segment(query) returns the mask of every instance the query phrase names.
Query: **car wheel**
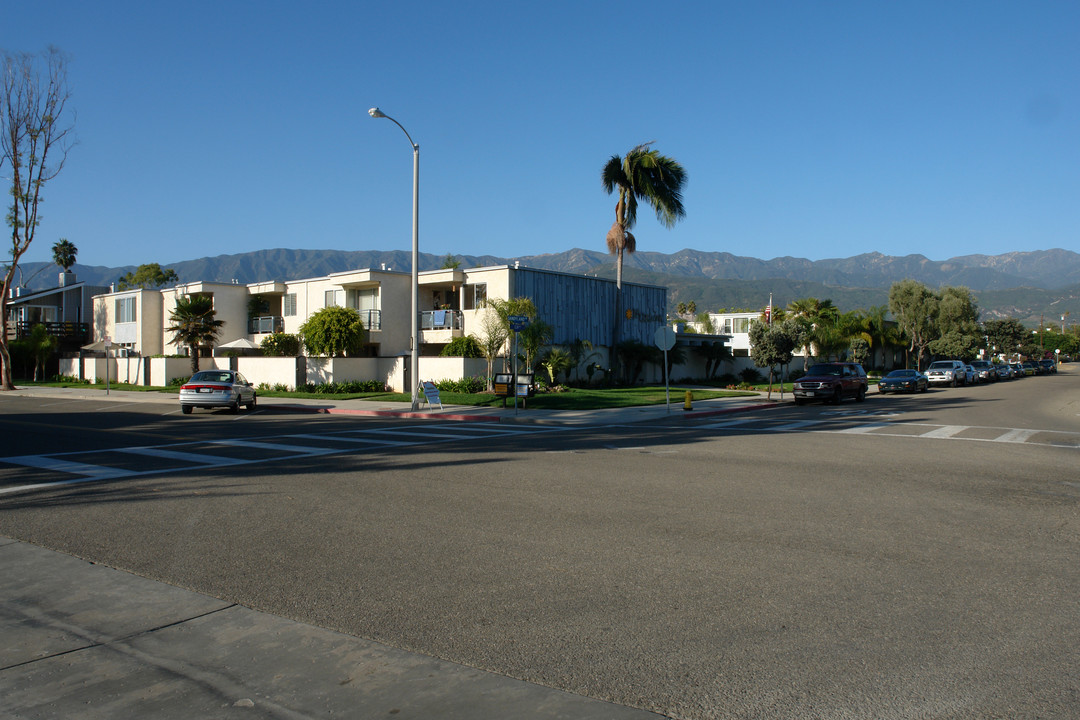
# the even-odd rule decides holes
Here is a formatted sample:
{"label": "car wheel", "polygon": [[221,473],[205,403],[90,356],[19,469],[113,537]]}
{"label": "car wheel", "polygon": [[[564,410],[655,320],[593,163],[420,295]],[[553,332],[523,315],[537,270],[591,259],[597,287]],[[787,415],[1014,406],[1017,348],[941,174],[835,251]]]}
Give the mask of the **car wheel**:
{"label": "car wheel", "polygon": [[842,402],[842,391],[840,387],[836,388],[836,389],[832,398],[832,403],[838,405]]}
{"label": "car wheel", "polygon": [[797,398],[794,400],[795,404],[795,405],[800,406],[805,405],[807,401],[804,399]]}
{"label": "car wheel", "polygon": [[951,387],[955,388],[956,386],[957,388],[957,381],[955,376],[951,382]]}
{"label": "car wheel", "polygon": [[866,388],[861,386],[856,395],[856,401],[861,402],[865,401],[866,397]]}
{"label": "car wheel", "polygon": [[188,405],[184,405],[180,407],[183,414],[191,414],[193,409],[193,407]]}
{"label": "car wheel", "polygon": [[253,394],[251,401],[247,405],[246,407],[249,412],[255,410],[257,403],[257,395]]}
{"label": "car wheel", "polygon": [[240,407],[240,399],[238,396],[237,398],[229,409],[231,413],[235,414],[239,413]]}
{"label": "car wheel", "polygon": [[923,385],[920,390],[920,391],[925,393],[926,392],[928,391],[928,383],[927,385]]}

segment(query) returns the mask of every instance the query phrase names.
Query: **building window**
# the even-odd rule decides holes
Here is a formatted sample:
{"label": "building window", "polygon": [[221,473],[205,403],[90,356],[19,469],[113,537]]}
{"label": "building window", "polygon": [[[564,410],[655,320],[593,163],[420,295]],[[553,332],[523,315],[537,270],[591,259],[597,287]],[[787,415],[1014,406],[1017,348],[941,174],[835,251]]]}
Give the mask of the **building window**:
{"label": "building window", "polygon": [[285,294],[283,300],[283,316],[296,316],[297,312],[296,297],[295,292],[290,294]]}
{"label": "building window", "polygon": [[481,307],[487,298],[486,283],[480,283],[472,285],[465,285],[463,289],[464,299],[464,309],[469,310],[473,310]]}
{"label": "building window", "polygon": [[734,333],[748,333],[749,331],[750,318],[734,318]]}
{"label": "building window", "polygon": [[359,311],[378,310],[378,288],[366,288],[368,289],[349,290],[347,301],[349,306]]}
{"label": "building window", "polygon": [[136,298],[132,297],[115,299],[115,321],[118,323],[132,323],[137,321],[136,304]]}
{"label": "building window", "polygon": [[342,303],[344,292],[340,289],[335,290],[329,290],[325,291],[324,307],[332,307],[341,305]]}

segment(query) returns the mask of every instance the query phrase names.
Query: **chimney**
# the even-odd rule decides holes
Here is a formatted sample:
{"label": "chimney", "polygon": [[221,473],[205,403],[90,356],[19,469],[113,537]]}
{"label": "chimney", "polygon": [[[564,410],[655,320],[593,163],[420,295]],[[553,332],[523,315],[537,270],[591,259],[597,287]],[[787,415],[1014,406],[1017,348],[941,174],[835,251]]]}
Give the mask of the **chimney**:
{"label": "chimney", "polygon": [[70,285],[74,285],[76,282],[76,275],[68,270],[63,271],[65,272],[60,273],[59,278],[59,286],[64,287]]}

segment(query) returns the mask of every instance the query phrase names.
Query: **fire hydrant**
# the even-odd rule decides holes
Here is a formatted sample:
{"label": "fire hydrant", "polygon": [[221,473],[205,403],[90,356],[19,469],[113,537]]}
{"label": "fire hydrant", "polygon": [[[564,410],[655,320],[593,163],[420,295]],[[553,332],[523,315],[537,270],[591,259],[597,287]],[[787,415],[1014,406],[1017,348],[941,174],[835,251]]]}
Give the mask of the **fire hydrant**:
{"label": "fire hydrant", "polygon": [[685,393],[684,406],[684,410],[692,410],[692,392],[688,390]]}

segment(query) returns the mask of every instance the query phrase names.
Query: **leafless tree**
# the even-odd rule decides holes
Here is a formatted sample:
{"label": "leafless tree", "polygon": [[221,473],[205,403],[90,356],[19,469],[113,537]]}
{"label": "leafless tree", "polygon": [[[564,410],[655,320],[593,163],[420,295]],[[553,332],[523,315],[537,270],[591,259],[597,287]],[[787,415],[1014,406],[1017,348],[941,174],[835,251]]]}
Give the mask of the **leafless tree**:
{"label": "leafless tree", "polygon": [[12,231],[11,261],[5,268],[0,297],[0,390],[13,390],[11,360],[8,347],[9,293],[19,261],[32,244],[40,218],[38,212],[44,186],[61,172],[73,142],[74,114],[66,108],[70,98],[67,77],[67,59],[58,49],[51,47],[39,54],[0,52],[0,178],[10,181],[10,204],[5,218]]}

